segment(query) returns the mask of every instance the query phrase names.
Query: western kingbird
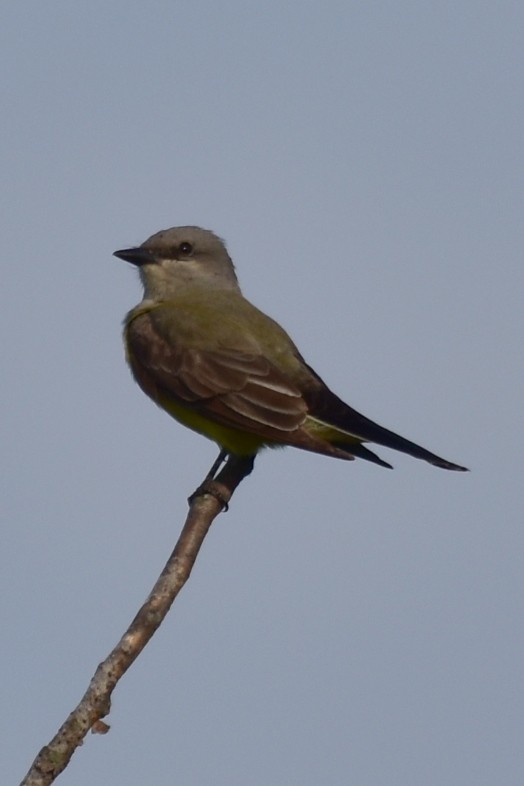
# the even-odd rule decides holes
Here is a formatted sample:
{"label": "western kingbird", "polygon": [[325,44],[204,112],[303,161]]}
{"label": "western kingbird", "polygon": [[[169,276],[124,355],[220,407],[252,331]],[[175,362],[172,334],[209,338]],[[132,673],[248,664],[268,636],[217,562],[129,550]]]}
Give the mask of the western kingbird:
{"label": "western kingbird", "polygon": [[222,451],[239,456],[254,456],[262,448],[288,445],[333,457],[349,460],[360,457],[385,467],[392,467],[362,444],[372,442],[403,452],[445,469],[462,471],[466,468],[445,460],[370,420],[347,405],[331,391],[304,359],[286,332],[274,321],[247,301],[241,293],[232,261],[222,240],[212,232],[195,226],[186,226],[159,231],[138,247],[116,251],[114,255],[139,267],[145,298],[125,317],[124,334],[127,359],[137,383],[149,397],[181,423],[218,443]]}

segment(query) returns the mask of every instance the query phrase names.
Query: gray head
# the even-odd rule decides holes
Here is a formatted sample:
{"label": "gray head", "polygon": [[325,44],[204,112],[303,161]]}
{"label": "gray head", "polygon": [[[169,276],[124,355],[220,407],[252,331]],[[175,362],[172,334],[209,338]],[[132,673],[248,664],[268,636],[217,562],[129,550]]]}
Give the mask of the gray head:
{"label": "gray head", "polygon": [[201,285],[221,289],[239,290],[233,264],[223,241],[211,231],[194,226],[183,226],[160,231],[150,237],[139,247],[115,251],[114,255],[138,266],[145,292],[145,297],[149,299],[164,299],[174,295],[184,289]]}

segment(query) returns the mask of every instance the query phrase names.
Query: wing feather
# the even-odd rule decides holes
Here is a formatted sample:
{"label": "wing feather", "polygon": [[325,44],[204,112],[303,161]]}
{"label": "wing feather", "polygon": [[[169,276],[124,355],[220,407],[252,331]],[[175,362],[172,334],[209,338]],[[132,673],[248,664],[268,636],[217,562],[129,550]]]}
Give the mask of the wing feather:
{"label": "wing feather", "polygon": [[232,349],[207,351],[165,340],[155,328],[154,323],[145,312],[127,324],[126,333],[129,360],[137,379],[149,395],[157,399],[167,394],[181,403],[185,403],[202,414],[221,423],[275,439],[280,435],[283,441],[288,433],[300,428],[307,416],[307,406],[298,387],[294,386],[264,355]]}

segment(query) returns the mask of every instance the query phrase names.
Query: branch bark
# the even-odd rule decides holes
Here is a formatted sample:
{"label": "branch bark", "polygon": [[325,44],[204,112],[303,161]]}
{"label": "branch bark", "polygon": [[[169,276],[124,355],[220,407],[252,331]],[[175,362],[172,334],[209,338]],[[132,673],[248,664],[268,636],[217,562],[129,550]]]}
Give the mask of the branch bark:
{"label": "branch bark", "polygon": [[104,733],[109,728],[102,720],[110,711],[111,695],[119,680],[138,656],[162,622],[176,597],[188,579],[203,541],[214,519],[228,503],[237,486],[253,469],[254,457],[230,457],[222,470],[214,480],[208,477],[191,497],[189,513],[177,543],[163,570],[145,602],[118,643],[107,657],[98,667],[84,695],[50,742],[40,751],[20,786],[49,786],[67,766],[74,752],[89,731]]}

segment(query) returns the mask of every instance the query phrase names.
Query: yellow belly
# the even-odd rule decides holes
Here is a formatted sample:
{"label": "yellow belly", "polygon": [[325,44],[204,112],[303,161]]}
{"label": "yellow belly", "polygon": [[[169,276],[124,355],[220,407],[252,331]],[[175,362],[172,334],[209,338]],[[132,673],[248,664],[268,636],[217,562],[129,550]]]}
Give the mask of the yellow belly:
{"label": "yellow belly", "polygon": [[215,442],[229,452],[241,456],[254,455],[261,448],[268,443],[259,437],[215,422],[189,408],[183,406],[164,395],[160,395],[155,399],[162,408],[183,425]]}

